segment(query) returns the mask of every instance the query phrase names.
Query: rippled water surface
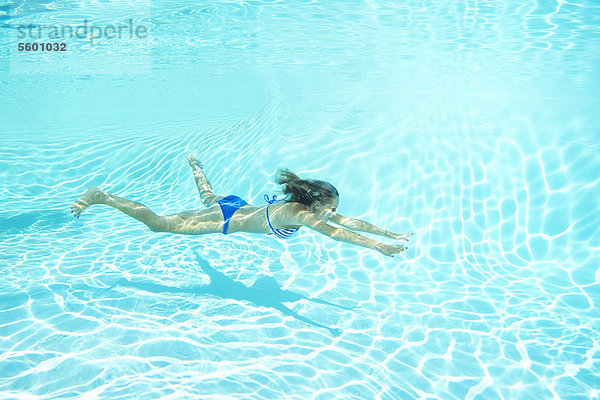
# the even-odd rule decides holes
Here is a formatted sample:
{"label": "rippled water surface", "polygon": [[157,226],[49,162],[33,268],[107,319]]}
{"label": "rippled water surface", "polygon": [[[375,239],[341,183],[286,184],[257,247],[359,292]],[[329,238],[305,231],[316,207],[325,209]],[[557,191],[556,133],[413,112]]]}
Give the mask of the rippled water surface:
{"label": "rippled water surface", "polygon": [[[597,2],[507,1],[386,2],[382,1],[112,2],[60,2],[11,0],[0,2],[0,272],[0,398],[405,399],[600,399],[600,230],[600,79],[600,7]],[[151,232],[142,224],[106,206],[93,206],[76,221],[69,216],[69,205],[90,185],[142,202],[161,215],[202,207],[184,155],[196,153],[217,193],[234,193],[262,206],[264,193],[277,193],[273,178],[278,167],[288,167],[301,175],[330,181],[340,191],[339,213],[367,220],[392,231],[416,233],[407,252],[394,258],[330,239],[304,228],[288,242],[253,234],[186,236]],[[147,38],[136,40],[70,40],[67,53],[18,53],[18,24],[79,24],[84,18],[97,25],[132,21],[147,28]]]}

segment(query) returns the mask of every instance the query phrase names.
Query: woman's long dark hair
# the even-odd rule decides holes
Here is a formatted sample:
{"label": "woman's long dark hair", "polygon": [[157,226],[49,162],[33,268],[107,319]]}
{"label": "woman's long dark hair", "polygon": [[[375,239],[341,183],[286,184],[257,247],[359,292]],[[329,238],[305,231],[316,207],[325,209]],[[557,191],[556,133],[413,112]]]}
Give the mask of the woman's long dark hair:
{"label": "woman's long dark hair", "polygon": [[313,202],[318,201],[322,203],[326,203],[339,197],[339,193],[335,187],[329,183],[322,180],[302,179],[292,172],[287,169],[279,169],[276,174],[275,181],[282,186],[283,193],[287,195],[286,202],[299,202],[308,207],[311,206]]}

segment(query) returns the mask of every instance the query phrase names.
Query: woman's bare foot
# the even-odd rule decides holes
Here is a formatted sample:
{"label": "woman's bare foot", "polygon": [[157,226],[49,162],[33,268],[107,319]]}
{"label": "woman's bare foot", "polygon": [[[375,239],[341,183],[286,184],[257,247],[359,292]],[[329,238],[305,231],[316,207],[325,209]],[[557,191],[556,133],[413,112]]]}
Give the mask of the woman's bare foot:
{"label": "woman's bare foot", "polygon": [[79,218],[79,215],[89,206],[93,204],[97,203],[98,198],[103,192],[98,188],[94,186],[90,186],[82,196],[71,205],[71,212],[74,217]]}
{"label": "woman's bare foot", "polygon": [[188,164],[193,168],[198,167],[202,170],[203,166],[192,154],[187,155]]}

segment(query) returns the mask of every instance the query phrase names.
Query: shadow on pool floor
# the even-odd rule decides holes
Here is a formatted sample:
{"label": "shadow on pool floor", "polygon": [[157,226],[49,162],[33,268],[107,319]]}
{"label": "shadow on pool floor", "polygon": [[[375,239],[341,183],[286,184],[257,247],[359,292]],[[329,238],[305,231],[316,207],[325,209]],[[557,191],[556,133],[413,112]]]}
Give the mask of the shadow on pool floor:
{"label": "shadow on pool floor", "polygon": [[285,306],[283,302],[293,302],[304,299],[316,303],[332,306],[346,310],[352,310],[352,307],[345,307],[319,299],[312,299],[288,290],[283,290],[275,279],[271,277],[260,277],[252,286],[247,286],[228,277],[214,268],[194,251],[199,265],[210,278],[211,282],[207,285],[199,285],[186,288],[176,287],[144,282],[133,282],[124,278],[118,281],[115,286],[129,287],[153,293],[187,293],[199,295],[212,295],[222,298],[247,301],[257,306],[262,306],[275,309],[286,315],[291,316],[310,325],[326,329],[335,337],[341,335],[342,330],[326,326],[302,316]]}

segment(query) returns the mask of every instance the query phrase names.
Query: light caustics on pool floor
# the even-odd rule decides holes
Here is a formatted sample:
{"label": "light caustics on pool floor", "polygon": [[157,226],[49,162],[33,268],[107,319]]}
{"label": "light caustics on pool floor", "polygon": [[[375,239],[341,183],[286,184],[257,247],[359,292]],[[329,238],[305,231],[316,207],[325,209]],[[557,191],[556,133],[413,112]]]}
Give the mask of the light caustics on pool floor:
{"label": "light caustics on pool floor", "polygon": [[[562,90],[596,85],[580,54],[592,54],[593,5],[562,3],[559,9],[543,2],[491,7],[463,5],[396,8],[382,1],[344,6],[216,3],[205,7],[156,5],[151,18],[157,35],[152,74],[125,78],[55,77],[55,93],[43,78],[7,77],[27,101],[20,116],[8,104],[0,141],[0,197],[0,398],[296,398],[586,399],[600,396],[599,277],[600,175],[597,100],[590,90]],[[90,184],[143,203],[162,215],[201,207],[185,156],[191,151],[201,160],[216,192],[237,195],[260,205],[264,193],[277,193],[272,179],[277,168],[285,166],[303,175],[330,181],[341,191],[339,213],[364,219],[387,229],[417,233],[407,253],[394,259],[323,237],[306,229],[289,242],[250,234],[191,237],[152,233],[144,225],[106,207],[93,206],[76,221],[68,215],[69,206]],[[174,19],[189,36],[186,43],[175,31]],[[96,93],[82,103],[74,92]],[[250,80],[235,70],[252,71]],[[132,112],[125,101],[138,100]],[[472,36],[486,45],[476,48]]]}
{"label": "light caustics on pool floor", "polygon": [[[399,132],[381,115],[398,115],[393,106],[367,107],[360,112],[339,112],[332,124],[341,120],[355,135],[340,134],[328,142],[311,131],[289,137],[286,150],[277,145],[282,138],[265,129],[283,111],[273,104],[245,120],[199,132],[184,127],[176,138],[159,130],[108,142],[103,138],[90,138],[66,147],[58,140],[37,143],[34,158],[19,142],[3,143],[12,180],[2,189],[6,209],[21,209],[16,215],[3,214],[2,248],[6,264],[3,282],[3,317],[2,392],[71,397],[87,392],[106,397],[125,398],[133,393],[154,393],[148,397],[222,396],[268,398],[279,395],[402,398],[429,396],[444,398],[563,398],[593,395],[598,371],[597,256],[597,215],[594,205],[600,188],[593,175],[598,161],[585,137],[559,146],[558,140],[527,129],[528,120],[514,115],[488,135],[438,136],[431,131]],[[328,240],[305,230],[289,243],[254,235],[190,237],[150,233],[144,226],[111,209],[93,206],[78,220],[70,220],[66,208],[90,183],[141,202],[162,214],[198,207],[198,199],[184,155],[193,151],[201,158],[217,192],[236,193],[254,202],[277,188],[269,180],[283,155],[302,153],[302,147],[317,149],[308,163],[303,157],[287,158],[290,169],[331,180],[342,193],[340,211],[395,229],[418,233],[405,257],[387,259],[375,253]],[[255,302],[267,275],[273,291],[292,294],[289,315],[265,297],[263,305]],[[229,281],[220,292],[203,289],[213,284],[194,252],[217,274],[212,279]],[[368,153],[361,146],[377,130],[381,138]],[[222,143],[233,143],[233,151],[210,151],[224,147]],[[301,297],[320,299],[343,307],[312,302]],[[404,126],[420,127],[408,118]],[[238,285],[256,289],[251,295]],[[371,150],[380,156],[373,163]]]}

